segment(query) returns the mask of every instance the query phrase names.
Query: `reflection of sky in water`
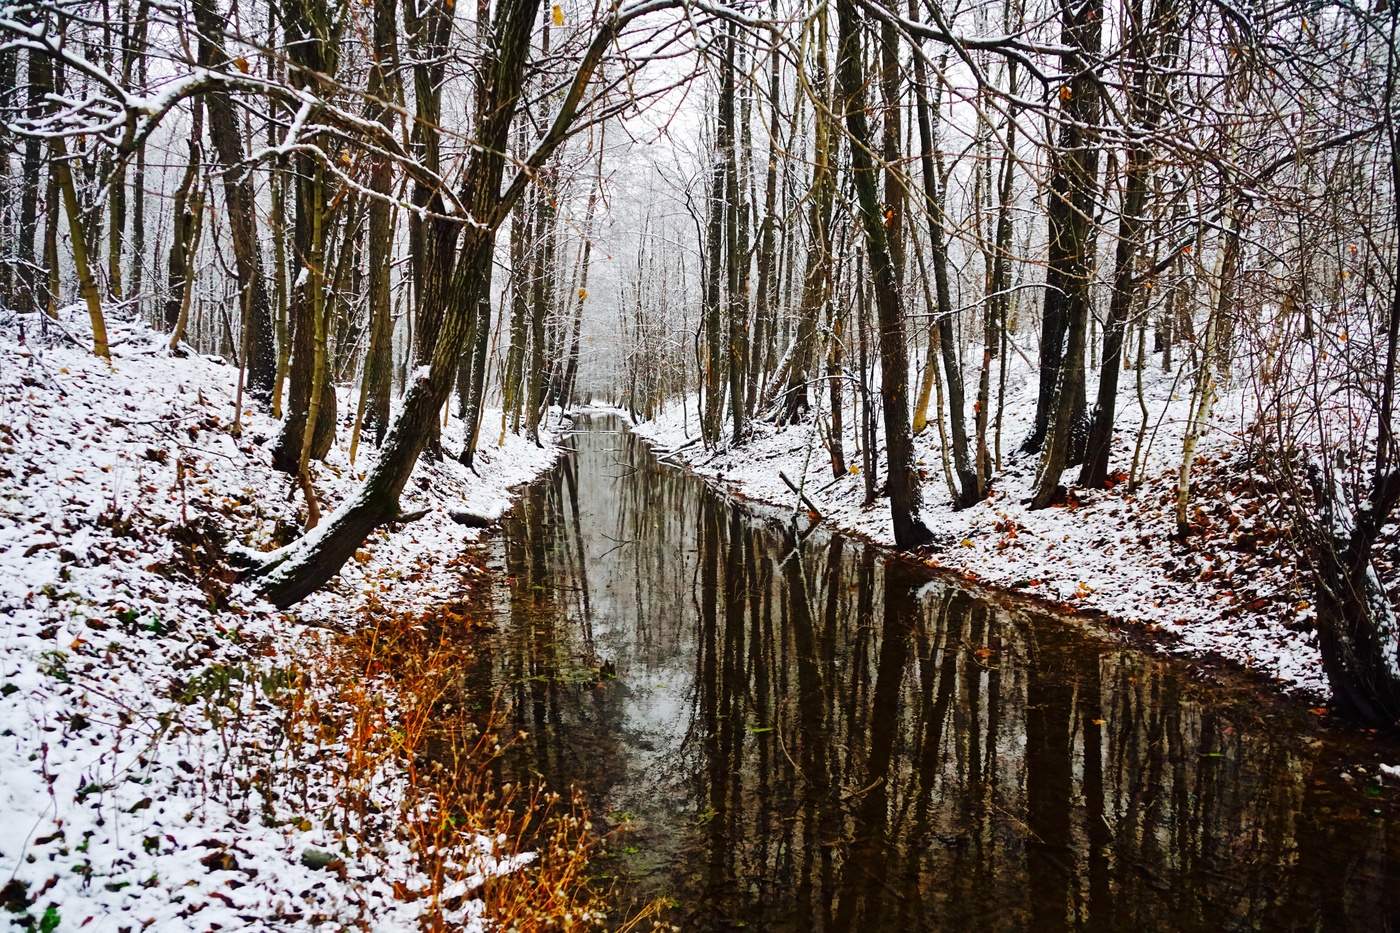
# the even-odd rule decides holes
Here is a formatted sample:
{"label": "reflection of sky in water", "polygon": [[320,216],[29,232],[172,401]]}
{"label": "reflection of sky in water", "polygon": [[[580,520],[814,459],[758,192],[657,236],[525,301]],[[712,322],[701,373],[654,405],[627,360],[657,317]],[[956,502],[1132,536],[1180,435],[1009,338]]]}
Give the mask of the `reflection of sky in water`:
{"label": "reflection of sky in water", "polygon": [[884,557],[817,529],[794,551],[769,512],[740,511],[691,475],[657,465],[635,439],[618,433],[575,434],[576,456],[528,494],[499,537],[496,560],[515,580],[496,594],[501,646],[493,661],[499,683],[527,670],[511,694],[517,719],[536,731],[522,764],[559,787],[573,782],[593,792],[597,812],[633,821],[605,866],[640,897],[674,894],[682,929],[1052,929],[1085,926],[1108,930],[1321,926],[1376,927],[1400,911],[1393,793],[1338,782],[1334,763],[1358,752],[1344,737],[1311,738],[1309,717],[1257,699],[1240,684],[1195,684],[1184,665],[1095,638],[1080,624],[990,605],[902,564],[887,572]]}

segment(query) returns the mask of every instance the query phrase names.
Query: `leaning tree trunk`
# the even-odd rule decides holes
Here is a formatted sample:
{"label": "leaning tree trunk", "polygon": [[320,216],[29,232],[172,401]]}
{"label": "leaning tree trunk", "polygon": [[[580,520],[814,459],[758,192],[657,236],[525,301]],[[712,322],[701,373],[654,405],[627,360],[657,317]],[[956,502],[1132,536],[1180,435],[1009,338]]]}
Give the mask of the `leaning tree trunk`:
{"label": "leaning tree trunk", "polygon": [[539,9],[539,0],[506,0],[497,6],[485,63],[486,76],[477,103],[477,144],[470,149],[463,202],[479,224],[465,224],[450,286],[443,291],[444,311],[430,366],[417,371],[380,455],[359,492],[327,518],[322,527],[279,552],[255,572],[258,591],[275,604],[284,607],[297,602],[332,578],[371,532],[382,525],[401,518],[398,500],[449,396],[466,335],[471,309],[483,298],[484,268],[493,260],[495,232],[543,160],[561,142],[603,53],[625,21],[617,15],[594,36],[551,128],[504,193],[500,190],[510,125],[515,114],[528,45],[530,26]]}
{"label": "leaning tree trunk", "polygon": [[[1400,725],[1400,622],[1371,557],[1377,538],[1400,503],[1400,471],[1394,467],[1397,444],[1394,420],[1397,371],[1400,367],[1400,286],[1392,281],[1385,331],[1383,372],[1377,414],[1378,429],[1368,497],[1359,510],[1353,510],[1337,477],[1320,463],[1312,462],[1309,476],[1320,519],[1312,529],[1313,569],[1317,584],[1319,646],[1335,699],[1345,708],[1371,723],[1390,728]],[[1400,213],[1400,132],[1389,108],[1386,113],[1392,217]],[[1400,58],[1392,50],[1387,63],[1386,100],[1392,97]],[[1396,260],[1400,262],[1400,245],[1396,245]],[[1211,366],[1208,356],[1201,365]]]}
{"label": "leaning tree trunk", "polygon": [[[1318,509],[1318,521],[1308,523],[1309,551],[1318,594],[1317,629],[1320,652],[1335,702],[1347,713],[1375,725],[1392,728],[1400,725],[1400,623],[1371,556],[1377,531],[1386,519],[1373,520],[1369,510],[1358,516],[1351,507],[1337,478],[1320,462],[1309,464],[1308,477]],[[1380,498],[1392,504],[1383,511],[1387,516],[1400,489],[1400,472],[1391,472],[1381,479]]]}
{"label": "leaning tree trunk", "polygon": [[93,351],[95,355],[110,361],[111,357],[98,287],[92,272],[82,220],[82,213],[69,164],[64,135],[55,135],[50,139],[52,164],[58,183],[69,228],[75,269],[79,280],[80,292],[88,309],[93,337]]}
{"label": "leaning tree trunk", "polygon": [[[946,193],[939,185],[940,177],[934,155],[934,126],[939,112],[928,101],[926,73],[922,57],[915,54],[916,105],[921,154],[922,179],[933,269],[937,307],[928,309],[933,314],[938,334],[937,343],[942,355],[942,366],[947,386],[947,406],[954,466],[959,488],[955,501],[959,506],[971,505],[980,499],[980,484],[971,464],[965,418],[965,384],[959,358],[948,272],[948,254],[944,228]],[[931,370],[937,368],[931,359],[925,366]],[[930,352],[935,347],[930,334]],[[921,390],[921,402],[927,399]]]}

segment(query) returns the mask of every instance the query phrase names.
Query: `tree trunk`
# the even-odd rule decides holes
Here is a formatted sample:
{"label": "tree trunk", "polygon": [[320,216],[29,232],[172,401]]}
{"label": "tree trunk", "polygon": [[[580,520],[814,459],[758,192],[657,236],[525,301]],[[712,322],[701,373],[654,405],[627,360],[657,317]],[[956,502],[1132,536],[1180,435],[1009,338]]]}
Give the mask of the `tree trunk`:
{"label": "tree trunk", "polygon": [[1062,71],[1075,77],[1061,88],[1062,111],[1057,148],[1052,153],[1052,174],[1048,196],[1048,252],[1040,347],[1039,393],[1033,429],[1025,444],[1026,451],[1040,450],[1053,426],[1058,433],[1055,443],[1061,448],[1042,462],[1041,473],[1051,473],[1049,490],[1052,494],[1071,451],[1071,437],[1083,417],[1083,359],[1073,360],[1076,353],[1082,356],[1088,321],[1093,250],[1093,221],[1098,163],[1099,77],[1092,71],[1101,45],[1103,0],[1091,0],[1077,8],[1060,0],[1061,42],[1068,49],[1061,55]]}
{"label": "tree trunk", "polygon": [[724,261],[724,250],[726,243],[729,154],[732,148],[734,81],[732,27],[724,41],[724,57],[720,66],[721,70],[714,161],[710,183],[706,240],[704,300],[705,359],[704,386],[705,392],[702,419],[702,433],[709,447],[719,443],[723,415],[721,390],[726,364],[724,320],[724,277],[727,267]]}
{"label": "tree trunk", "polygon": [[1098,56],[1101,42],[1103,0],[1091,0],[1077,9],[1062,3],[1062,43],[1070,48],[1062,57],[1066,72],[1077,75],[1060,93],[1065,100],[1050,192],[1048,262],[1042,327],[1040,388],[1035,425],[1028,445],[1044,442],[1032,507],[1043,508],[1054,500],[1063,470],[1072,459],[1083,420],[1085,348],[1092,297],[1092,273],[1094,254],[1094,209],[1098,169],[1099,83],[1090,63]]}
{"label": "tree trunk", "polygon": [[88,310],[93,336],[93,352],[97,356],[110,361],[111,357],[98,287],[91,271],[81,209],[69,164],[65,136],[55,135],[50,140],[52,165],[61,194],[66,218],[68,222],[75,269],[79,280],[80,291]]}
{"label": "tree trunk", "polygon": [[[135,154],[135,167],[132,184],[133,204],[130,238],[129,292],[135,308],[134,318],[142,319],[145,302],[143,294],[146,244],[145,234],[146,174],[146,145],[142,141]],[[146,86],[148,77],[148,58],[145,52],[148,27],[149,2],[142,0],[137,7],[137,21],[133,26],[133,34],[131,42],[132,54],[139,68],[141,86]]]}
{"label": "tree trunk", "polygon": [[469,348],[471,355],[471,375],[470,384],[460,390],[467,393],[467,404],[463,413],[465,442],[461,460],[470,468],[473,463],[485,401],[486,369],[488,362],[488,347],[491,324],[490,281],[495,264],[488,264],[486,272],[487,280],[471,326],[472,343]]}
{"label": "tree trunk", "polygon": [[[368,284],[370,336],[365,358],[363,386],[365,428],[372,434],[376,448],[381,445],[388,426],[392,368],[392,322],[390,292],[395,220],[395,209],[387,201],[393,186],[393,168],[387,157],[373,159],[369,188],[377,195],[369,203],[368,260]],[[374,53],[368,85],[370,117],[379,121],[388,131],[393,129],[393,111],[390,106],[396,96],[397,85],[396,0],[374,0]]]}
{"label": "tree trunk", "polygon": [[[747,413],[751,416],[755,413],[758,390],[767,374],[766,367],[775,323],[778,279],[776,267],[776,202],[778,183],[777,177],[780,104],[780,45],[774,37],[770,42],[769,100],[769,149],[766,163],[764,216],[759,231],[757,261],[758,278],[753,332],[750,349],[746,404]],[[770,16],[776,21],[776,0],[770,0]]]}
{"label": "tree trunk", "polygon": [[903,549],[926,544],[932,537],[920,514],[922,501],[919,477],[914,467],[908,405],[908,363],[904,329],[904,308],[877,193],[875,170],[869,154],[870,135],[865,112],[865,80],[860,48],[860,16],[851,0],[837,0],[839,49],[837,74],[848,133],[851,139],[851,162],[875,294],[878,320],[882,410],[887,454],[887,485],[896,544]]}
{"label": "tree trunk", "polygon": [[1215,349],[1220,323],[1233,307],[1241,241],[1242,207],[1234,205],[1227,212],[1227,225],[1220,251],[1215,300],[1210,307],[1202,339],[1202,347],[1188,411],[1188,420],[1182,444],[1182,457],[1178,472],[1175,511],[1177,537],[1184,538],[1189,532],[1188,508],[1191,472],[1197,443],[1207,427],[1216,392],[1215,383]]}
{"label": "tree trunk", "polygon": [[[1380,477],[1377,492],[1392,503],[1378,522],[1352,511],[1337,477],[1323,463],[1311,462],[1308,477],[1319,512],[1317,522],[1309,522],[1309,553],[1318,594],[1317,619],[1318,645],[1335,702],[1348,714],[1376,726],[1393,729],[1400,724],[1400,623],[1372,559],[1375,531],[1393,508],[1393,499],[1400,487],[1400,472]],[[1210,369],[1212,361],[1205,359],[1202,365]]]}
{"label": "tree trunk", "polygon": [[815,133],[812,178],[808,194],[808,225],[809,237],[796,330],[793,340],[783,402],[783,420],[790,422],[800,419],[809,409],[808,382],[811,363],[815,350],[817,325],[823,307],[830,298],[831,278],[831,224],[835,191],[834,168],[837,142],[832,121],[831,95],[828,87],[827,60],[828,31],[826,7],[822,6],[816,13],[816,55],[811,86],[824,98],[814,109]]}
{"label": "tree trunk", "polygon": [[317,377],[316,357],[321,350],[317,335],[325,326],[317,317],[325,302],[325,225],[316,221],[324,210],[324,184],[317,160],[305,154],[296,155],[296,215],[293,241],[298,270],[291,292],[289,305],[292,351],[285,411],[273,451],[273,466],[291,475],[299,476],[306,426],[314,395],[317,399],[314,424],[315,430],[308,454],[315,459],[324,458],[335,440],[336,408],[333,388],[326,385],[326,367],[322,366]]}
{"label": "tree trunk", "polygon": [[546,362],[546,325],[553,309],[555,298],[555,264],[557,237],[557,210],[552,192],[555,187],[556,173],[552,171],[545,176],[537,203],[537,249],[533,266],[532,293],[530,324],[530,364],[527,374],[526,431],[538,446],[540,442],[539,429],[544,406],[547,367]]}
{"label": "tree trunk", "polygon": [[[990,412],[991,365],[993,358],[1001,355],[1006,331],[1007,310],[1010,305],[1010,253],[1012,245],[1012,220],[1011,215],[1015,166],[1016,124],[1014,108],[1007,121],[1005,148],[999,177],[997,222],[993,245],[994,255],[988,281],[990,294],[985,313],[982,362],[979,376],[978,397],[975,409],[976,435],[976,458],[974,468],[978,500],[985,497],[993,466],[993,459],[987,440]],[[1016,92],[1015,65],[1011,64],[1009,83],[1011,94]]]}
{"label": "tree trunk", "polygon": [[204,112],[200,96],[192,100],[192,120],[188,159],[185,172],[175,192],[173,202],[173,230],[167,259],[168,289],[163,311],[163,320],[166,331],[175,332],[182,311],[187,312],[186,291],[193,286],[190,280],[194,259],[192,252],[195,246],[196,232],[202,220],[203,201],[196,186],[199,181],[202,147]]}
{"label": "tree trunk", "polygon": [[[247,295],[251,333],[249,341],[248,380],[250,395],[262,402],[270,402],[276,370],[276,349],[274,343],[272,313],[263,272],[260,242],[256,219],[256,199],[240,129],[242,122],[227,89],[216,85],[203,95],[209,111],[211,140],[223,166],[222,180],[239,286]],[[213,71],[226,71],[230,59],[224,49],[224,14],[215,8],[212,0],[194,0],[194,11],[199,30],[199,56]]]}
{"label": "tree trunk", "polygon": [[[179,303],[169,324],[170,336],[167,348],[173,353],[178,353],[187,331],[194,288],[194,269],[202,231],[204,207],[204,188],[196,187],[189,197],[185,210],[186,220],[178,231],[183,238],[179,256],[175,256],[175,243],[172,243],[170,277],[173,283],[178,279],[178,291]],[[172,285],[171,294],[177,293]],[[170,313],[169,303],[165,312]],[[175,266],[177,258],[180,264]]]}
{"label": "tree trunk", "polygon": [[[742,134],[731,131],[721,157],[726,161],[724,198],[728,315],[728,372],[730,407],[733,428],[732,439],[735,445],[743,442],[747,393],[747,350],[749,269],[750,263],[747,236],[747,222],[740,217],[741,190],[737,152],[741,136],[747,138],[747,117]],[[727,26],[729,34],[726,53],[726,71],[733,74],[737,31],[732,19]],[[729,108],[729,125],[733,123],[733,97],[720,103]]]}
{"label": "tree trunk", "polygon": [[[24,142],[23,169],[17,256],[18,260],[17,279],[20,306],[37,312],[47,310],[47,278],[41,276],[39,267],[35,262],[34,246],[37,229],[40,182],[50,173],[43,172],[44,148],[38,136],[28,136]],[[47,55],[30,50],[27,56],[29,84],[26,115],[32,120],[43,115],[47,96],[53,89],[53,65]]]}
{"label": "tree trunk", "polygon": [[922,181],[926,205],[937,307],[929,309],[939,334],[937,343],[942,354],[942,366],[947,386],[946,400],[954,469],[959,483],[955,503],[961,506],[970,505],[979,500],[980,483],[970,463],[965,417],[965,386],[960,362],[948,274],[948,257],[944,226],[945,196],[939,185],[940,175],[934,156],[934,121],[926,90],[927,80],[922,56],[915,54],[916,103],[921,152]]}
{"label": "tree trunk", "polygon": [[511,315],[510,339],[502,388],[503,397],[501,442],[503,443],[507,417],[511,418],[511,431],[518,431],[527,336],[528,311],[529,257],[533,249],[532,234],[534,227],[532,216],[533,196],[527,196],[513,214],[509,244],[511,277],[508,286]]}

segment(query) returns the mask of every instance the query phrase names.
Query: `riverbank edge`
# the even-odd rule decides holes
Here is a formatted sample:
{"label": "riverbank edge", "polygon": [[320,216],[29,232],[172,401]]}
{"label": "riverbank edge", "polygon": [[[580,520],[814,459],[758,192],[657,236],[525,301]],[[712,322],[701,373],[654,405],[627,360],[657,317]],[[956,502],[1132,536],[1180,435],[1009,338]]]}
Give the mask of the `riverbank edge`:
{"label": "riverbank edge", "polygon": [[[450,459],[420,462],[406,491],[406,507],[431,509],[416,523],[373,534],[333,584],[289,612],[279,612],[237,586],[221,555],[226,544],[264,551],[301,526],[301,497],[269,461],[278,423],[246,401],[240,433],[231,431],[238,369],[217,358],[169,356],[158,333],[114,321],[111,367],[76,346],[0,338],[0,603],[8,636],[0,646],[0,867],[7,879],[0,897],[11,923],[68,927],[130,920],[156,928],[329,923],[347,928],[418,930],[425,910],[441,910],[442,883],[417,871],[414,849],[395,824],[408,786],[402,763],[389,755],[352,774],[359,783],[347,794],[357,742],[346,692],[359,689],[392,718],[396,700],[384,677],[345,678],[336,633],[367,613],[408,614],[455,599],[472,567],[442,559],[479,541],[484,529],[460,524],[453,511],[485,518],[493,528],[526,486],[552,470],[561,452],[553,432],[539,446],[512,434],[500,450],[486,426],[475,472]],[[442,917],[470,931],[485,922],[473,890],[485,879],[516,869],[524,856],[478,834]],[[374,449],[366,443],[356,466],[339,445],[315,471],[316,494],[328,511],[356,490]],[[461,447],[461,424],[450,420],[443,434],[448,450]],[[352,392],[340,392],[340,412],[354,411]],[[361,809],[357,824],[346,808],[352,795]]]}
{"label": "riverbank edge", "polygon": [[[933,517],[944,545],[938,549],[903,550],[894,545],[885,500],[876,499],[874,521],[852,520],[849,507],[824,495],[832,485],[854,486],[859,478],[854,474],[832,483],[828,474],[820,486],[802,485],[802,493],[822,512],[822,523],[836,532],[859,539],[889,554],[914,562],[963,587],[1015,607],[1027,607],[1068,619],[1090,621],[1106,635],[1127,639],[1149,650],[1239,678],[1292,706],[1324,714],[1329,695],[1317,648],[1300,626],[1312,617],[1307,605],[1284,620],[1256,611],[1238,615],[1245,637],[1211,637],[1230,617],[1216,614],[1212,625],[1197,627],[1194,638],[1165,620],[1126,612],[1098,586],[1084,587],[1082,577],[1053,576],[1030,555],[1018,561],[1014,544],[991,553],[967,535],[983,533],[988,511],[1003,528],[998,544],[1026,510],[1010,508],[1005,495],[968,510],[954,510],[941,504],[925,509],[925,519]],[[772,456],[773,443],[807,424],[778,430],[768,427],[744,445],[705,449],[696,438],[676,443],[674,427],[659,420],[634,422],[624,409],[606,409],[620,415],[661,461],[687,470],[735,498],[786,511],[798,508],[798,496],[775,473],[785,467],[792,477],[803,476],[804,463],[795,456]],[[1257,625],[1295,651],[1294,662],[1282,671],[1257,663],[1248,634]],[[1157,535],[1161,555],[1185,549],[1162,534],[1165,516],[1153,524],[1120,522],[1117,532],[1141,539]],[[1086,548],[1079,553],[1099,558],[1093,568],[1099,579],[1123,583],[1128,591],[1142,591],[1143,580],[1117,581],[1113,559]],[[1088,508],[1081,508],[1078,528],[1069,519],[1058,523],[1065,530],[1082,532],[1099,517],[1092,505],[1122,494],[1106,493],[1085,493]],[[1210,592],[1192,592],[1173,608],[1178,612],[1214,613]],[[1230,458],[1219,451],[1202,458],[1204,472],[1226,466]],[[1136,496],[1148,500],[1172,476],[1152,478]],[[756,479],[752,461],[774,461],[772,477]],[[975,561],[996,561],[998,573],[979,572]],[[1307,569],[1294,562],[1285,574],[1307,574]],[[1148,587],[1172,586],[1176,582],[1162,577]],[[735,458],[748,457],[746,468],[733,469]],[[803,460],[811,448],[803,444]]]}

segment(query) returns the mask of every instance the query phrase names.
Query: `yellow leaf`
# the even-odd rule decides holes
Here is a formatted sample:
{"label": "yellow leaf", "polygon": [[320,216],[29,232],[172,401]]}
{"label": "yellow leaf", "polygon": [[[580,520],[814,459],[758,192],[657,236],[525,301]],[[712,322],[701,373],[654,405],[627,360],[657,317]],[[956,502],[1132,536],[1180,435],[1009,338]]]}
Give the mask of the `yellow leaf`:
{"label": "yellow leaf", "polygon": [[852,475],[858,475],[860,472],[860,467],[856,464],[852,464],[849,468],[849,473]]}
{"label": "yellow leaf", "polygon": [[974,542],[969,538],[964,538],[961,542],[961,546],[965,548],[970,548],[975,547]]}
{"label": "yellow leaf", "polygon": [[1068,85],[1063,85],[1059,91],[1059,96],[1062,101],[1069,101],[1072,97],[1072,88]]}
{"label": "yellow leaf", "polygon": [[245,57],[239,57],[234,60],[234,63],[238,70],[244,74],[248,74],[250,70],[249,63]]}
{"label": "yellow leaf", "polygon": [[578,291],[578,297],[580,301],[586,300],[588,293],[586,289],[580,288]]}
{"label": "yellow leaf", "polygon": [[552,7],[552,18],[553,24],[557,27],[563,26],[565,22],[564,14],[561,4],[555,3]]}

